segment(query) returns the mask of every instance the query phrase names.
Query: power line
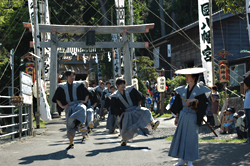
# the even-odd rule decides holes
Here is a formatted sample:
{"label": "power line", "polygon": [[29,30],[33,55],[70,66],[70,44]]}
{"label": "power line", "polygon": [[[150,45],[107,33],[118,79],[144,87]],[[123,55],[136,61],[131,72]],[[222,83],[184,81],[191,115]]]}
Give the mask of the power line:
{"label": "power line", "polygon": [[[179,26],[168,14],[162,7],[163,6],[159,5],[167,15],[167,16],[181,29],[179,30],[183,32],[185,36],[178,31],[176,32],[178,33],[185,38],[191,42],[200,50],[200,47],[186,34],[183,29],[179,27]],[[174,30],[176,31],[176,29],[172,27],[172,26],[165,22],[166,21],[162,19],[148,8],[146,6],[144,7],[148,10],[154,15],[170,27]],[[230,69],[229,70],[231,71],[242,78],[243,78],[243,77],[239,75],[239,74],[235,72]],[[219,61],[213,57],[215,56],[212,56],[213,60],[216,60]],[[137,2],[139,2],[142,6],[142,3],[141,2],[137,0]],[[215,62],[214,62],[217,66],[219,64]],[[228,75],[232,78],[233,78],[230,74]],[[159,4],[156,0],[155,1]],[[151,43],[152,45],[154,44],[152,43]]]}

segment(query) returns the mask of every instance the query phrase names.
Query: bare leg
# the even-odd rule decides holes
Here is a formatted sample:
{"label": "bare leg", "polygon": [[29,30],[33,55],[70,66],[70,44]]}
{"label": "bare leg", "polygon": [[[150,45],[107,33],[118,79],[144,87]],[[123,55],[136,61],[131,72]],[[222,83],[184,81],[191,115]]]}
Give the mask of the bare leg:
{"label": "bare leg", "polygon": [[229,129],[230,128],[226,127],[225,131],[229,131]]}
{"label": "bare leg", "polygon": [[69,138],[70,144],[74,143],[73,142],[73,137],[71,135]]}

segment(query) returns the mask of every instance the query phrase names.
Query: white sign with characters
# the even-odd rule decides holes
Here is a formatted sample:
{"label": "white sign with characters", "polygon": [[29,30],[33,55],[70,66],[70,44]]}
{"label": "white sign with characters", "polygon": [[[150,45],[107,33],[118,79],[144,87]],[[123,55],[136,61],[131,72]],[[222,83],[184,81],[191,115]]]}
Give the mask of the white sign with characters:
{"label": "white sign with characters", "polygon": [[165,89],[166,81],[165,77],[158,77],[157,80],[157,90],[160,92],[165,92]]}
{"label": "white sign with characters", "polygon": [[212,71],[212,50],[210,32],[210,19],[209,0],[200,0],[198,1],[199,21],[199,27],[200,43],[200,47],[202,64],[203,68],[207,69],[204,73],[204,78],[206,82],[206,84],[211,86],[214,84],[213,81],[213,72],[215,71]]}

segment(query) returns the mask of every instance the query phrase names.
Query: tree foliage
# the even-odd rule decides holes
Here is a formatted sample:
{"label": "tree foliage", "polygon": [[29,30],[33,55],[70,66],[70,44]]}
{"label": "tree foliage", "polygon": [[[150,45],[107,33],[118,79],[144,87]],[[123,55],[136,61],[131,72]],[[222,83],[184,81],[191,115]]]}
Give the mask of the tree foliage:
{"label": "tree foliage", "polygon": [[[28,32],[28,30],[25,30],[22,23],[29,21],[29,14],[27,5],[26,1],[15,0],[9,1],[5,0],[0,2],[0,59],[0,77],[3,76],[0,81],[0,94],[8,96],[8,91],[6,86],[11,86],[11,69],[9,65],[10,53],[11,48],[17,48],[14,55],[14,65],[15,73],[14,77],[15,79],[14,86],[19,88],[19,72],[24,70],[24,67],[19,65],[21,64],[20,57],[29,51],[29,41],[31,41],[31,33]],[[0,105],[9,104],[7,99],[0,99]],[[21,38],[22,38],[18,47],[17,47],[18,43]],[[8,109],[4,109],[4,111],[9,111]]]}
{"label": "tree foliage", "polygon": [[186,78],[183,76],[177,76],[177,77],[172,79],[172,80],[168,78],[167,77],[167,81],[166,81],[168,85],[168,90],[171,91],[172,91],[179,86],[184,85],[186,85]]}
{"label": "tree foliage", "polygon": [[246,8],[245,7],[246,3],[245,0],[215,0],[216,3],[218,7],[222,9],[225,13],[232,13],[234,14],[244,12]]}
{"label": "tree foliage", "polygon": [[153,82],[157,80],[158,75],[154,66],[152,65],[154,65],[154,61],[150,59],[151,58],[144,56],[143,56],[139,57],[139,58],[135,60],[137,65],[139,66],[139,70],[137,70],[137,74],[140,79],[145,80],[153,81]]}

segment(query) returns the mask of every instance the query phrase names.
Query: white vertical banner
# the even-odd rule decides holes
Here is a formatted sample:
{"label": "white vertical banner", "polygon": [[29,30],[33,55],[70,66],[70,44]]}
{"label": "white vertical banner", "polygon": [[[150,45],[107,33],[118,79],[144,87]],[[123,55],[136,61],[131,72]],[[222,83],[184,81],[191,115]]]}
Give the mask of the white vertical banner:
{"label": "white vertical banner", "polygon": [[[114,49],[114,54],[115,52],[114,61],[114,79],[121,76],[121,69],[123,62],[123,51],[121,47],[121,49],[115,48]],[[115,0],[116,13],[117,19],[117,25],[125,25],[125,1],[123,0]],[[119,42],[121,37],[120,34],[112,34],[113,43],[114,42]]]}
{"label": "white vertical banner", "polygon": [[250,0],[246,0],[246,15],[247,19],[248,31],[249,43],[250,45],[250,17],[249,19],[250,15]]}
{"label": "white vertical banner", "polygon": [[34,7],[33,0],[28,0],[29,15],[30,16],[31,24],[32,32],[33,42],[35,46],[35,44],[34,41],[35,43],[34,38],[34,8],[33,10]]}
{"label": "white vertical banner", "polygon": [[159,47],[153,49],[154,61],[154,66],[155,68],[159,68],[160,67],[159,62],[160,62],[159,59]]}
{"label": "white vertical banner", "polygon": [[124,0],[115,0],[115,3],[117,15],[117,24],[120,25],[125,25],[125,5]]}
{"label": "white vertical banner", "polygon": [[[114,79],[115,79],[121,75],[120,65],[121,67],[120,62],[119,49],[117,48],[113,48],[113,57],[112,55],[113,61],[113,65],[114,75]],[[114,42],[118,42],[117,34],[112,34],[112,41]]]}
{"label": "white vertical banner", "polygon": [[[50,74],[50,64],[51,48],[49,47],[47,48],[45,48],[45,55],[44,53],[45,57],[44,63],[45,73],[45,78],[49,78]],[[49,13],[48,0],[45,0],[45,24],[49,25],[50,23],[50,17]],[[46,42],[50,40],[51,40],[51,33],[45,33],[45,40]]]}
{"label": "white vertical banner", "polygon": [[199,14],[199,27],[200,43],[201,55],[202,65],[206,70],[204,73],[204,77],[206,84],[212,86],[213,84],[213,80],[212,61],[212,56],[210,32],[210,22],[209,11],[210,13],[209,6],[209,0],[199,0],[198,8]]}

